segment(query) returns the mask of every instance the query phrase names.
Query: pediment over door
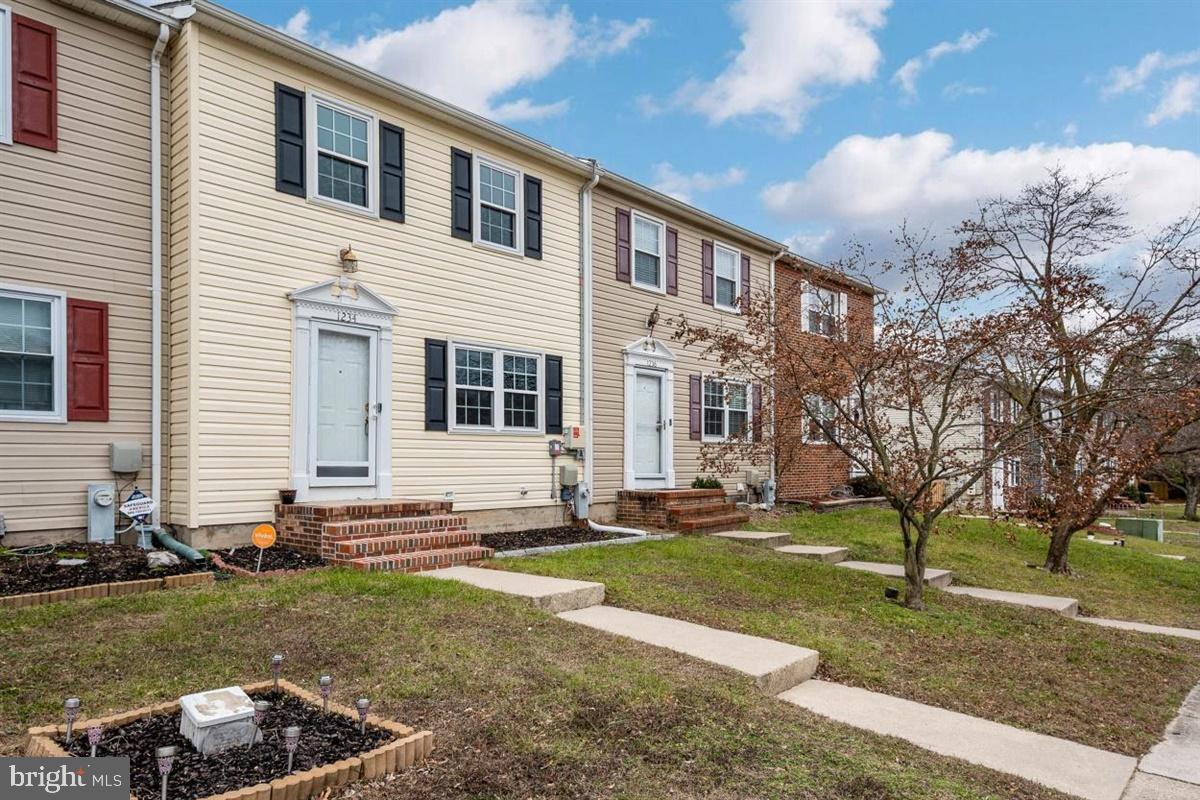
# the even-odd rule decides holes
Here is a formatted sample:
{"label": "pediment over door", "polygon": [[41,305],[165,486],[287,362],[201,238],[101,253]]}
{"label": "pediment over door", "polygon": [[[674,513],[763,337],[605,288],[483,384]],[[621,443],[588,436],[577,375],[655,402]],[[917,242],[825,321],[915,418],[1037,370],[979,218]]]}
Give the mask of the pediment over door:
{"label": "pediment over door", "polygon": [[627,358],[637,358],[655,361],[663,361],[672,362],[676,359],[674,352],[660,340],[647,336],[639,339],[627,345],[624,349]]}
{"label": "pediment over door", "polygon": [[307,316],[326,316],[337,319],[341,313],[353,312],[359,317],[366,317],[389,323],[392,317],[398,314],[398,309],[364,284],[360,282],[334,278],[300,289],[289,292],[287,297],[295,303],[298,311],[306,312]]}

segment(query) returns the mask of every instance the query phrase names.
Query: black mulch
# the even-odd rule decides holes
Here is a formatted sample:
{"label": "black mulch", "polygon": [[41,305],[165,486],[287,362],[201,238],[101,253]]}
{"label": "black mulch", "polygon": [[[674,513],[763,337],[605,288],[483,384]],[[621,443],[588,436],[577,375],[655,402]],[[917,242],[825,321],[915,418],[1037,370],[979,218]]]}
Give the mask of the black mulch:
{"label": "black mulch", "polygon": [[515,550],[546,546],[601,541],[626,537],[621,534],[598,532],[585,527],[563,527],[543,528],[509,532],[487,533],[481,535],[481,545],[498,551]]}
{"label": "black mulch", "polygon": [[[261,571],[280,570],[302,570],[324,566],[324,561],[319,557],[276,545],[262,551]],[[230,550],[218,551],[221,559],[231,566],[237,566],[255,572],[260,551],[256,546],[247,545]]]}
{"label": "black mulch", "polygon": [[[40,592],[111,582],[129,581],[211,570],[207,561],[194,565],[182,559],[177,566],[150,568],[147,563],[146,552],[136,546],[112,545],[96,543],[66,543],[56,545],[52,551],[41,555],[27,556],[11,551],[0,550],[0,596]],[[56,562],[63,558],[85,558],[87,563],[73,566],[58,566]]]}
{"label": "black mulch", "polygon": [[[298,772],[355,756],[392,740],[393,735],[384,730],[368,726],[365,735],[360,734],[357,720],[338,714],[327,714],[291,695],[269,691],[251,694],[253,700],[265,699],[273,703],[262,724],[263,740],[252,747],[237,747],[204,758],[179,731],[181,713],[149,717],[118,728],[103,731],[96,756],[129,756],[132,793],[143,798],[160,798],[160,779],[155,756],[156,748],[175,744],[180,749],[168,778],[168,800],[192,800],[270,781],[287,775],[287,755],[282,736],[283,729],[291,725],[300,726],[301,733],[293,764],[293,771]],[[59,743],[74,756],[90,756],[86,730],[79,730],[68,747],[60,738]]]}

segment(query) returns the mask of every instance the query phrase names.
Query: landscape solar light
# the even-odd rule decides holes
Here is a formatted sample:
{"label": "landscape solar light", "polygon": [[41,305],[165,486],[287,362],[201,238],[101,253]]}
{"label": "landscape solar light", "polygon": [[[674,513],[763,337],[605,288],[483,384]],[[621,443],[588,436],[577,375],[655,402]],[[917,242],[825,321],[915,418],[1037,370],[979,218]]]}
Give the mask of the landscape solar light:
{"label": "landscape solar light", "polygon": [[318,681],[323,702],[323,711],[328,714],[328,707],[332,686],[332,677],[328,675],[320,676]]}
{"label": "landscape solar light", "polygon": [[299,726],[289,726],[283,730],[284,743],[288,754],[287,772],[290,774],[293,768],[293,761],[295,752],[298,746],[301,730]]}
{"label": "landscape solar light", "polygon": [[65,739],[67,744],[70,744],[73,736],[73,730],[74,724],[78,716],[81,705],[80,699],[73,697],[68,697],[64,703],[64,710],[66,721],[66,734]]}
{"label": "landscape solar light", "polygon": [[99,725],[94,725],[87,728],[87,737],[90,748],[90,755],[94,758],[97,754],[97,748],[102,736],[103,731],[103,727]]}
{"label": "landscape solar light", "polygon": [[257,738],[266,713],[271,706],[270,702],[263,700],[258,700],[253,703],[254,715],[253,713],[254,726],[251,737],[250,746],[253,746]]}
{"label": "landscape solar light", "polygon": [[360,721],[360,735],[365,735],[365,725],[370,706],[370,701],[366,698],[361,698],[356,701],[356,707]]}
{"label": "landscape solar light", "polygon": [[161,778],[161,796],[162,800],[166,800],[167,796],[168,776],[172,768],[174,760],[178,753],[178,747],[174,746],[166,746],[157,748],[155,753],[157,765]]}
{"label": "landscape solar light", "polygon": [[279,682],[283,659],[283,654],[274,654],[271,659],[271,668],[273,676],[274,686],[275,691],[279,691]]}

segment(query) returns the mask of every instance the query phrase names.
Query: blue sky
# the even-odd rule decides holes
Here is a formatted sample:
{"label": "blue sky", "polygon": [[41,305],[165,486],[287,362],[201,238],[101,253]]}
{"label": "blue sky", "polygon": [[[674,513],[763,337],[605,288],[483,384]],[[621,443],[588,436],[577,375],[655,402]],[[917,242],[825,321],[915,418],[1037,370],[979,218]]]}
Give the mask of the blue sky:
{"label": "blue sky", "polygon": [[574,154],[597,157],[608,167],[815,255],[830,257],[847,237],[881,238],[904,219],[940,230],[970,211],[977,197],[1012,190],[1056,163],[1078,172],[1122,172],[1115,188],[1125,194],[1133,223],[1150,229],[1186,211],[1200,196],[1200,3],[895,2],[855,0],[839,3],[470,2],[446,3],[381,0],[223,0],[231,7],[409,84],[493,117]]}

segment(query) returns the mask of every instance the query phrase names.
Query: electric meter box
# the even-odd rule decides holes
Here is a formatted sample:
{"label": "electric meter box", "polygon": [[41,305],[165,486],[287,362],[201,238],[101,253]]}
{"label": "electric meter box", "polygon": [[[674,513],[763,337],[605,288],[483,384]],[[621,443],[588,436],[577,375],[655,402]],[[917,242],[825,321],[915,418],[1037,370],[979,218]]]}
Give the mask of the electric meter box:
{"label": "electric meter box", "polygon": [[567,449],[577,450],[584,449],[586,445],[583,426],[567,426],[564,430],[566,445]]}
{"label": "electric meter box", "polygon": [[577,486],[579,482],[577,465],[571,464],[567,464],[559,466],[560,480],[560,485],[567,487]]}
{"label": "electric meter box", "polygon": [[142,446],[140,442],[134,441],[115,441],[111,443],[110,458],[110,468],[112,472],[120,474],[130,474],[140,472],[143,468]]}
{"label": "electric meter box", "polygon": [[90,484],[88,488],[88,497],[87,506],[88,524],[87,537],[89,542],[98,542],[112,544],[115,540],[115,521],[113,509],[115,501],[115,486],[111,484]]}

